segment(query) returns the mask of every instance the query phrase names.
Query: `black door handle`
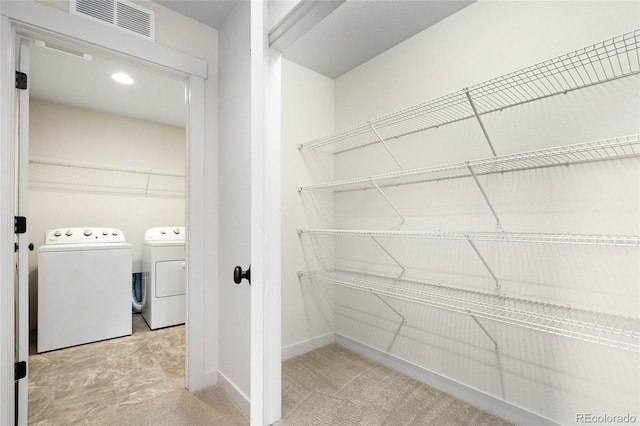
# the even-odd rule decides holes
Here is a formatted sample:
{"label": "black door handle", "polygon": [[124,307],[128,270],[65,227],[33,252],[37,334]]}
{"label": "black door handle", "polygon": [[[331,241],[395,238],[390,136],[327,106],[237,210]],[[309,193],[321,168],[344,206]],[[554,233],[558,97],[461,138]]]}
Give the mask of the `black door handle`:
{"label": "black door handle", "polygon": [[249,283],[250,286],[251,284],[251,264],[247,270],[243,272],[243,271],[241,266],[236,266],[234,270],[234,281],[236,284],[240,284],[242,280],[242,279],[246,279]]}
{"label": "black door handle", "polygon": [[29,251],[33,251],[34,250],[34,246],[33,243],[30,243],[28,246]]}

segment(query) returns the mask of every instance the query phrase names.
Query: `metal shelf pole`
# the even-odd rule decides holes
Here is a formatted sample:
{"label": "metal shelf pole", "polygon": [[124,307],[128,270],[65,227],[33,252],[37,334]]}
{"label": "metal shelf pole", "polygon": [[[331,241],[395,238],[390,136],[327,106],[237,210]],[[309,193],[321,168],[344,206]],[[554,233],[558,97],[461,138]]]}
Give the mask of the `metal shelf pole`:
{"label": "metal shelf pole", "polygon": [[385,141],[380,135],[376,129],[371,122],[368,122],[369,126],[374,133],[378,139],[380,141],[391,156],[400,169],[400,170],[404,170],[403,166],[400,163],[389,147]]}
{"label": "metal shelf pole", "polygon": [[396,207],[393,202],[389,199],[382,189],[380,188],[373,178],[371,178],[371,181],[376,188],[384,198],[391,206],[402,220],[402,223],[406,223],[406,219],[404,217]]}
{"label": "metal shelf pole", "polygon": [[496,228],[501,229],[501,222],[487,195],[484,190],[477,177],[472,167],[469,162],[465,162],[469,171],[480,191],[484,199],[491,211],[493,215],[496,220]]}
{"label": "metal shelf pole", "polygon": [[401,275],[400,273],[399,277],[401,277],[405,274],[406,270],[406,268],[388,251],[373,235],[369,235],[377,245],[402,269]]}
{"label": "metal shelf pole", "polygon": [[471,238],[467,236],[467,240],[470,245],[481,261],[495,282],[496,284],[496,291],[499,295],[501,291],[501,285],[498,279],[484,258],[475,245]]}
{"label": "metal shelf pole", "polygon": [[463,90],[469,101],[470,105],[477,120],[486,139],[492,153],[494,157],[498,155],[497,154],[494,148],[490,138],[483,123],[475,105],[471,96],[470,92],[468,88],[464,88]]}
{"label": "metal shelf pole", "polygon": [[500,355],[500,350],[498,342],[496,341],[486,329],[473,314],[469,310],[469,315],[483,332],[491,341],[494,345],[494,347],[500,382],[501,396],[504,400],[505,396],[505,389],[503,373],[501,364]]}

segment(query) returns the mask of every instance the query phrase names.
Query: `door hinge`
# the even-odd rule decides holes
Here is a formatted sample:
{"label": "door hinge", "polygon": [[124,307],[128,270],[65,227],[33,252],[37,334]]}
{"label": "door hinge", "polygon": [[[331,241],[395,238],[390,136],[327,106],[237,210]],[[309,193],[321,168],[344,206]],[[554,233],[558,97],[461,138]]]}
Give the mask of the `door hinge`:
{"label": "door hinge", "polygon": [[27,365],[26,361],[19,361],[21,362],[16,362],[14,365],[14,380],[16,381],[25,378],[27,373]]}
{"label": "door hinge", "polygon": [[17,71],[16,70],[15,81],[15,85],[16,89],[22,90],[26,90],[28,86],[28,78],[27,74]]}
{"label": "door hinge", "polygon": [[27,229],[27,222],[26,217],[20,216],[15,216],[14,219],[14,230],[15,234],[22,234],[26,233]]}

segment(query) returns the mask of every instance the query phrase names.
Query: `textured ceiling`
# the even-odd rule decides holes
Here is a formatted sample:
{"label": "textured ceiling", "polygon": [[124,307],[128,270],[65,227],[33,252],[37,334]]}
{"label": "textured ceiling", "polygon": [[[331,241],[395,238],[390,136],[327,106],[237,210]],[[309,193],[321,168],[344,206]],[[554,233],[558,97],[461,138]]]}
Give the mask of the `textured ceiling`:
{"label": "textured ceiling", "polygon": [[154,0],[154,3],[157,3],[183,15],[187,16],[212,28],[219,29],[224,21],[226,17],[233,8],[237,0]]}

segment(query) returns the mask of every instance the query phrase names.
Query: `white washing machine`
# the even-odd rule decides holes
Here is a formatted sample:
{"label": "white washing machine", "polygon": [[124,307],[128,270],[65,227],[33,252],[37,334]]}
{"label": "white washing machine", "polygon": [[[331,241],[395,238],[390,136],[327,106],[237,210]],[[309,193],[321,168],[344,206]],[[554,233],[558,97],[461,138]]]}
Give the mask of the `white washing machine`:
{"label": "white washing machine", "polygon": [[43,352],[132,334],[131,300],[132,248],[120,230],[111,228],[63,228],[45,232],[45,245],[38,248],[38,311],[37,352]]}
{"label": "white washing machine", "polygon": [[186,280],[185,257],[185,227],[158,227],[147,230],[142,248],[142,283],[146,296],[146,300],[142,310],[143,317],[151,329],[156,329],[185,323],[186,306],[185,289]]}

